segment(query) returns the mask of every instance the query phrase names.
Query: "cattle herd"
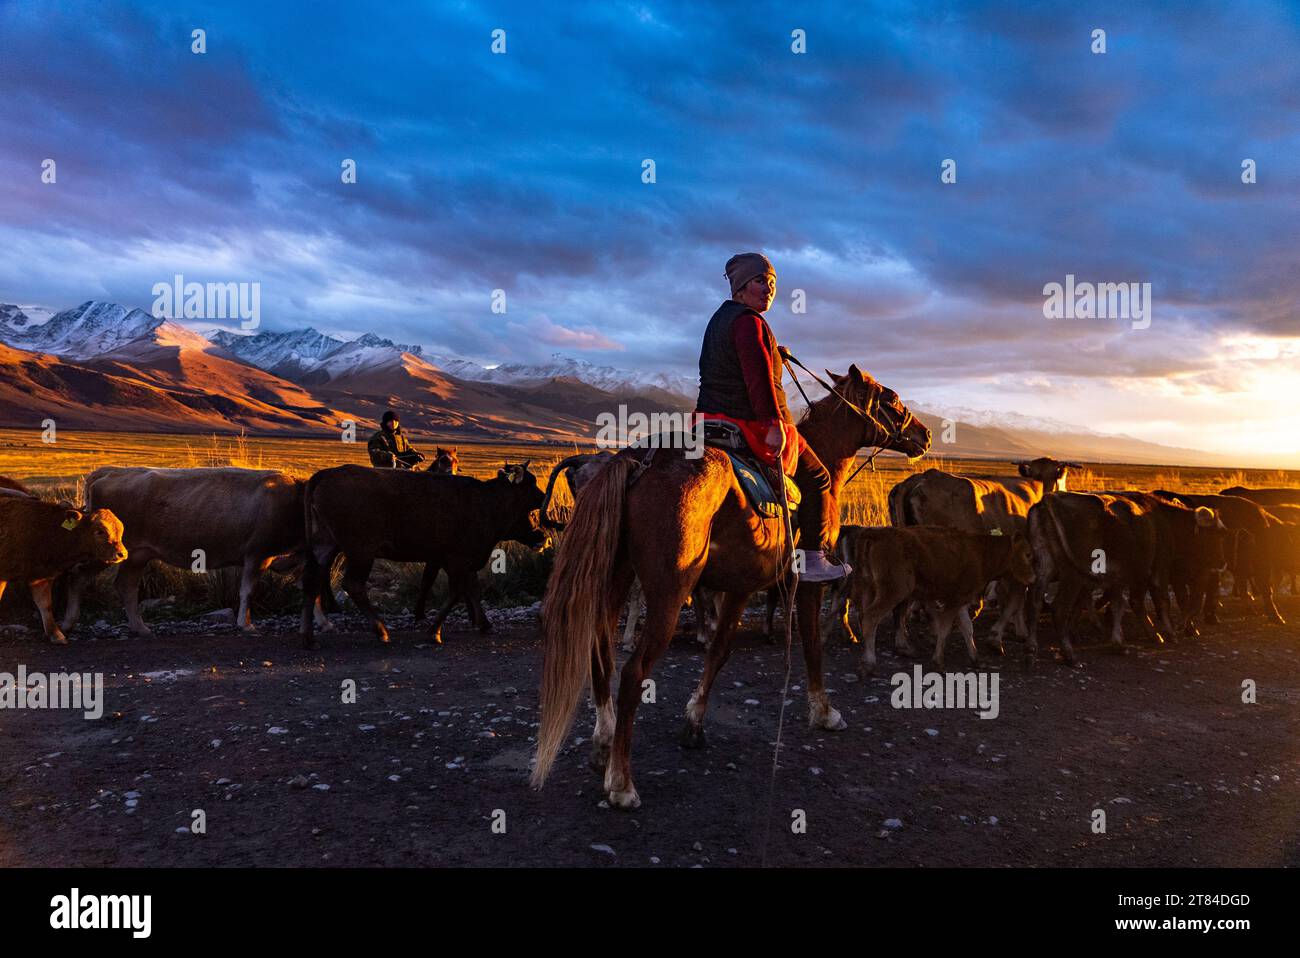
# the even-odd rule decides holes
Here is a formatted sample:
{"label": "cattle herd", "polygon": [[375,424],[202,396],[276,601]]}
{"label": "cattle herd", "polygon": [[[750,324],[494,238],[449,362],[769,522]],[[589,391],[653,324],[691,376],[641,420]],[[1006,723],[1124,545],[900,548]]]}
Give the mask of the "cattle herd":
{"label": "cattle herd", "polygon": [[[972,624],[987,602],[997,610],[990,640],[1000,654],[1008,627],[1022,639],[1026,666],[1034,664],[1043,605],[1048,604],[1062,659],[1072,666],[1079,661],[1073,645],[1080,618],[1109,619],[1109,640],[1120,647],[1126,611],[1149,640],[1198,635],[1199,624],[1218,621],[1222,573],[1231,572],[1234,590],[1259,613],[1280,624],[1273,587],[1289,575],[1293,593],[1300,556],[1300,489],[1227,488],[1217,495],[1194,495],[1164,490],[1077,493],[1066,490],[1071,463],[1044,458],[1018,463],[1019,477],[973,477],[932,469],[910,475],[890,490],[888,527],[843,526],[838,548],[856,571],[832,589],[829,623],[862,646],[860,670],[868,675],[876,668],[876,631],[891,615],[897,651],[912,655],[913,612],[925,612],[934,631],[933,663],[943,668],[944,644],[956,625],[972,664],[980,659]],[[554,468],[544,493],[527,464],[504,464],[489,481],[455,475],[454,451],[434,472],[384,470],[352,465],[325,469],[304,480],[277,471],[234,468],[100,468],[86,477],[84,506],[43,501],[17,481],[0,477],[0,592],[15,579],[29,584],[48,639],[61,644],[76,626],[86,581],[116,564],[115,585],[132,632],[151,634],[139,611],[138,590],[144,568],[154,559],[185,569],[241,568],[237,626],[252,631],[250,600],[261,573],[271,566],[300,575],[303,593],[302,636],[306,647],[317,648],[316,629],[331,629],[327,612],[336,609],[328,572],[341,555],[345,560],[342,587],[384,643],[389,631],[367,595],[367,580],[376,559],[426,564],[419,608],[438,570],[446,570],[451,590],[430,627],[434,639],[455,602],[465,602],[475,625],[487,629],[476,577],[500,542],[511,540],[540,549],[563,524],[548,518],[551,490],[562,471],[576,493],[614,458],[610,453],[571,457]],[[693,595],[701,642],[709,639],[711,598],[697,589]],[[52,584],[61,575],[67,577],[67,604],[61,621],[54,616]],[[638,613],[634,586],[624,645],[633,646]],[[769,593],[768,634],[771,630],[775,590]]]}

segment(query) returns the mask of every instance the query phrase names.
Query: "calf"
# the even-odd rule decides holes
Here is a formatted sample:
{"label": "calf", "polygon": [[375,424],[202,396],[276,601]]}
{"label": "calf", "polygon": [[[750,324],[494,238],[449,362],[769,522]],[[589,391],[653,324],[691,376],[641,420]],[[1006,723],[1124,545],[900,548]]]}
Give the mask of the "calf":
{"label": "calf", "polygon": [[876,665],[875,640],[878,624],[903,602],[919,602],[929,609],[936,637],[933,661],[937,668],[943,669],[944,644],[955,622],[959,622],[971,663],[979,663],[969,606],[978,602],[990,583],[1006,576],[1022,587],[1033,581],[1032,553],[1023,535],[1017,533],[1006,535],[977,534],[940,526],[864,528],[856,535],[850,561],[854,567],[852,593],[864,650],[859,670],[864,676],[873,673]]}
{"label": "calf", "polygon": [[123,524],[109,509],[98,509],[88,514],[64,505],[45,502],[24,495],[2,495],[0,499],[0,597],[9,581],[17,580],[27,582],[40,614],[45,635],[56,644],[66,644],[66,637],[54,618],[51,603],[52,583],[57,576],[83,563],[117,564],[129,558],[123,543]]}
{"label": "calf", "polygon": [[[927,525],[947,526],[972,533],[1025,533],[1029,510],[1048,493],[1065,490],[1069,470],[1079,464],[1041,457],[1015,463],[1019,477],[960,475],[937,469],[929,469],[906,478],[891,488],[888,498],[890,524],[896,527]],[[999,613],[991,635],[1000,649],[1006,628],[1013,623],[1022,638],[1027,634],[1023,612],[1026,590],[1008,581],[995,584]],[[909,608],[899,610],[898,635],[905,644]]]}
{"label": "calf", "polygon": [[[183,569],[204,571],[233,566],[242,567],[236,623],[245,631],[253,631],[249,601],[261,573],[278,557],[301,552],[304,541],[302,526],[303,482],[279,471],[229,467],[191,468],[102,467],[86,478],[86,508],[109,508],[125,523],[125,543],[130,556],[116,576],[115,586],[123,602],[130,629],[140,636],[153,634],[138,612],[139,583],[147,564],[156,559]],[[62,627],[69,630],[79,618],[80,596],[88,579],[99,570],[88,567],[72,577]],[[313,593],[317,617],[323,622],[318,596]]]}
{"label": "calf", "polygon": [[[447,569],[451,587],[450,597],[433,621],[429,634],[438,641],[442,623],[453,604],[465,593],[477,607],[477,571],[486,564],[496,543],[510,538],[531,546],[543,546],[547,538],[537,524],[536,514],[545,497],[525,464],[504,466],[491,481],[398,470],[379,470],[353,464],[319,471],[307,483],[303,505],[307,535],[307,560],[304,575],[304,595],[315,595],[323,569],[328,569],[339,551],[347,557],[343,586],[358,608],[368,616],[380,641],[389,642],[387,628],[367,597],[366,584],[375,559],[432,563]],[[306,648],[316,648],[311,611],[305,600],[301,632]]]}

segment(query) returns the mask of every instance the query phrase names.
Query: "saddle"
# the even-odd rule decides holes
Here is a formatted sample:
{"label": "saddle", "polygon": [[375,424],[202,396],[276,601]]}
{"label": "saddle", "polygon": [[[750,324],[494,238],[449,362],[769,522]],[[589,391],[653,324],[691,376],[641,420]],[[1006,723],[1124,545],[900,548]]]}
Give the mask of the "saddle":
{"label": "saddle", "polygon": [[[765,519],[782,519],[782,503],[775,486],[779,471],[760,463],[750,449],[738,426],[723,420],[705,420],[703,426],[704,446],[719,449],[727,454],[735,475],[755,513]],[[644,436],[629,444],[629,448],[645,450],[640,462],[641,471],[648,466],[657,448],[682,448],[684,437],[678,433],[667,432],[651,436]],[[781,473],[780,478],[784,480],[787,500],[793,517],[801,498],[800,491],[791,478]]]}
{"label": "saddle", "polygon": [[[727,454],[736,477],[756,513],[765,519],[778,519],[782,517],[782,502],[775,485],[780,471],[758,462],[738,426],[724,420],[705,420],[703,430],[705,446],[721,449]],[[787,501],[793,514],[801,500],[799,489],[790,477],[780,473],[780,479],[784,481]]]}

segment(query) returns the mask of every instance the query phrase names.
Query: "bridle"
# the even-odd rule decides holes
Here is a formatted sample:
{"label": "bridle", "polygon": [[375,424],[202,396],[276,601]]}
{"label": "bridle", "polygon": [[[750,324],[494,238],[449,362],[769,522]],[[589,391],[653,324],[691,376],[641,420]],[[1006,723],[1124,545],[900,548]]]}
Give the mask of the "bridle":
{"label": "bridle", "polygon": [[[905,433],[915,420],[913,413],[905,407],[902,416],[897,415],[896,411],[880,402],[885,388],[877,382],[865,409],[852,402],[831,384],[823,380],[803,364],[784,347],[778,346],[779,353],[806,404],[811,407],[811,403],[798,377],[790,367],[792,363],[809,374],[812,379],[837,398],[845,406],[860,417],[874,426],[878,432],[886,434],[884,442],[875,444],[872,453],[848,478],[845,483],[850,482],[869,464],[875,472],[874,459],[884,448],[896,446],[908,442]],[[834,379],[834,374],[826,370],[828,376]]]}

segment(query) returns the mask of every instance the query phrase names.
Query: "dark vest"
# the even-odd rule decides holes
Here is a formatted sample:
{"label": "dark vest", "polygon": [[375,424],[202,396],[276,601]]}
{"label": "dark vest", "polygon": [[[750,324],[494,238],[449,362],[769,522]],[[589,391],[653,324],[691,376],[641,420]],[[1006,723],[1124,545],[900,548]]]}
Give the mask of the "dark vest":
{"label": "dark vest", "polygon": [[[732,324],[742,314],[756,312],[736,301],[727,299],[717,310],[706,327],[699,361],[700,389],[695,411],[709,413],[718,413],[738,419],[753,420],[757,418],[749,399],[742,368],[732,335]],[[769,348],[778,416],[787,421],[792,421],[782,384],[782,363],[777,350],[776,339],[760,314],[759,318]]]}

